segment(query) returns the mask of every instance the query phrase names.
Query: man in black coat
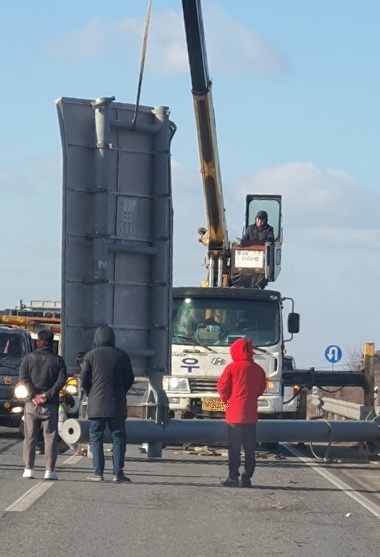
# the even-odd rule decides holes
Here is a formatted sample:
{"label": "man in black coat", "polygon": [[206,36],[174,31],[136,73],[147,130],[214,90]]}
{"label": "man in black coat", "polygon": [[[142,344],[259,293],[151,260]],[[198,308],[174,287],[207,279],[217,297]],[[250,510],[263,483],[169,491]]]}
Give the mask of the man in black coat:
{"label": "man in black coat", "polygon": [[26,387],[28,394],[24,409],[24,445],[23,452],[25,467],[23,474],[23,478],[33,478],[37,439],[39,434],[42,422],[45,449],[45,457],[46,469],[44,479],[49,480],[58,480],[55,468],[58,451],[57,443],[58,431],[58,415],[59,393],[66,383],[67,375],[65,361],[60,357],[52,352],[54,336],[50,330],[44,329],[39,331],[35,351],[25,356],[21,363],[19,375],[20,382]]}
{"label": "man in black coat", "polygon": [[274,242],[274,234],[273,227],[268,224],[268,215],[266,211],[261,210],[257,214],[255,219],[255,223],[248,226],[243,237],[241,241],[241,246],[258,245],[263,245],[267,242],[272,243]]}
{"label": "man in black coat", "polygon": [[130,481],[123,473],[126,444],[125,423],[127,412],[126,395],[135,380],[130,359],[127,353],[115,347],[115,335],[113,330],[109,325],[97,328],[94,339],[94,349],[85,355],[81,370],[81,378],[82,386],[88,397],[88,417],[90,421],[90,440],[93,458],[94,473],[87,478],[94,481],[102,481],[104,469],[104,451],[103,444],[105,427],[108,426],[112,437],[113,455],[113,482]]}

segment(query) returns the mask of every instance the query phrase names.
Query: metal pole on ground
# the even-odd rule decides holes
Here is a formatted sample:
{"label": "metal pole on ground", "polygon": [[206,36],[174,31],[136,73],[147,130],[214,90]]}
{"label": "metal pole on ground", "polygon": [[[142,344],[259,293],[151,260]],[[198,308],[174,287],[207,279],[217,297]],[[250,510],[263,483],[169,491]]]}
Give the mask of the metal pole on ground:
{"label": "metal pole on ground", "polygon": [[[364,442],[376,445],[379,453],[380,440],[379,417],[372,421],[338,421],[316,420],[259,420],[257,427],[257,441],[266,443],[281,442]],[[225,421],[209,419],[201,420],[170,420],[166,425],[159,425],[152,420],[126,419],[125,426],[129,445],[145,443],[151,444],[160,443],[170,444],[185,443],[227,443],[227,427]],[[61,435],[66,444],[84,443],[88,441],[89,427],[89,421],[70,419],[63,423]],[[105,442],[110,442],[110,434],[106,431]],[[160,453],[147,456],[160,457]]]}

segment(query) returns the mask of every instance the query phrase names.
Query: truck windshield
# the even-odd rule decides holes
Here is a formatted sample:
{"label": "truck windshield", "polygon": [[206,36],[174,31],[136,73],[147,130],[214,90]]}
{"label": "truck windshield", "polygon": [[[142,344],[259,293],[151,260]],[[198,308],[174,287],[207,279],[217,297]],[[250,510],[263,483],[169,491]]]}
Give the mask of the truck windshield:
{"label": "truck windshield", "polygon": [[280,308],[278,303],[266,301],[252,300],[197,298],[189,298],[181,299],[174,297],[172,315],[172,344],[183,344],[226,345],[231,345],[237,338],[244,337],[250,338],[256,346],[269,346],[278,343],[280,338]]}
{"label": "truck windshield", "polygon": [[20,365],[22,359],[26,354],[26,350],[24,340],[20,335],[13,334],[10,332],[6,332],[0,331],[0,365],[8,366],[12,367]]}

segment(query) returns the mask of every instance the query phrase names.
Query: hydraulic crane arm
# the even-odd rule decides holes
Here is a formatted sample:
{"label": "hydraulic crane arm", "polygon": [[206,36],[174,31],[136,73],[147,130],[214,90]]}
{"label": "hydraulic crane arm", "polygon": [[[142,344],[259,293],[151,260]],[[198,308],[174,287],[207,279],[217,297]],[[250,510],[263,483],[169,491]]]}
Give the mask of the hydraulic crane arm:
{"label": "hydraulic crane arm", "polygon": [[187,46],[191,75],[194,106],[198,138],[198,142],[206,210],[208,230],[208,248],[209,254],[218,254],[225,260],[228,254],[229,246],[226,222],[217,143],[215,118],[212,100],[211,85],[208,69],[203,22],[200,0],[182,0]]}

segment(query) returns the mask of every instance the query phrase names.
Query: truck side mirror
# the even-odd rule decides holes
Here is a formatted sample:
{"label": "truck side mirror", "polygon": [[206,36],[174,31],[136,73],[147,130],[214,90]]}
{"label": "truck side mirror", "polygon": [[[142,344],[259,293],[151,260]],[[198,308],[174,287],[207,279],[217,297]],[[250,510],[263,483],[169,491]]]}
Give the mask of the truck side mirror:
{"label": "truck side mirror", "polygon": [[292,312],[293,313],[289,313],[288,318],[288,332],[292,334],[294,334],[299,333],[300,329],[300,314]]}

